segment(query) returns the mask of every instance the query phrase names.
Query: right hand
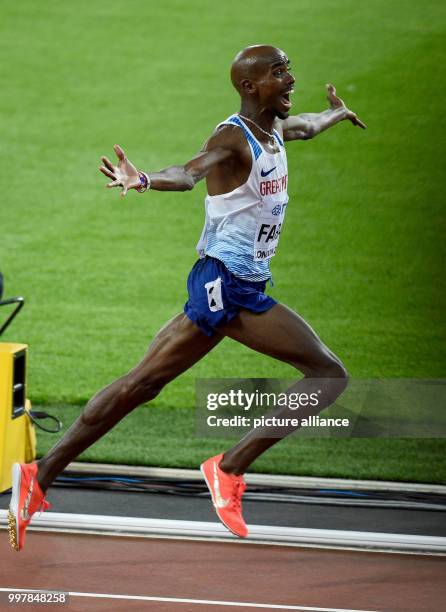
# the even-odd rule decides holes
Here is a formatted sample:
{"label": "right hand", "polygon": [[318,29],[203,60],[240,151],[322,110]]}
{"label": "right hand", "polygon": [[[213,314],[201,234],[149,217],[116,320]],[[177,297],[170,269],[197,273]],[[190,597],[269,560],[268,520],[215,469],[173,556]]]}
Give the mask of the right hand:
{"label": "right hand", "polygon": [[345,118],[351,121],[353,125],[357,126],[363,129],[366,129],[366,125],[360,120],[354,112],[347,108],[343,100],[337,96],[335,87],[331,84],[327,84],[327,99],[332,109],[343,108],[346,112]]}
{"label": "right hand", "polygon": [[119,145],[114,145],[114,150],[118,158],[118,165],[114,166],[107,157],[103,156],[101,158],[104,165],[98,169],[106,176],[113,180],[105,186],[109,188],[120,186],[122,187],[121,196],[124,197],[129,189],[136,188],[141,185],[139,174],[135,166],[127,159],[123,150]]}

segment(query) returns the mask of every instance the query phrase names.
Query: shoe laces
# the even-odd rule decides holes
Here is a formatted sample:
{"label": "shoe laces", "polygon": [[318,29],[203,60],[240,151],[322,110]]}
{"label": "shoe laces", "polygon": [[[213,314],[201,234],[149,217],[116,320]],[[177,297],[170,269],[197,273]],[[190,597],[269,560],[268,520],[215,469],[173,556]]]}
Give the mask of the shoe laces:
{"label": "shoe laces", "polygon": [[244,492],[246,488],[246,485],[242,479],[234,481],[233,485],[232,494],[232,505],[235,510],[241,513],[242,508],[241,499]]}
{"label": "shoe laces", "polygon": [[44,498],[41,503],[37,510],[39,513],[37,519],[38,517],[39,519],[43,512],[51,507],[51,504]]}

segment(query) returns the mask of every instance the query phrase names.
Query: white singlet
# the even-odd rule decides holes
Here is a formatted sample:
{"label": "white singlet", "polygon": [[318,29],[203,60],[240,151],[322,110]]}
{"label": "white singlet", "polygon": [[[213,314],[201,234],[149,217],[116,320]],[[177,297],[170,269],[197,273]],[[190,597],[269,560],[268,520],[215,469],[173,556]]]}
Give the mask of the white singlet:
{"label": "white singlet", "polygon": [[236,113],[218,125],[236,125],[241,128],[250,146],[252,155],[252,168],[247,181],[231,192],[213,196],[207,195],[205,202],[205,224],[199,241],[196,247],[200,258],[208,255],[220,260],[235,276],[250,281],[263,281],[271,278],[269,260],[275,255],[288,201],[287,186],[288,179],[286,154],[284,144],[278,133],[274,129],[274,134],[279,146],[279,151],[273,154],[266,151]]}

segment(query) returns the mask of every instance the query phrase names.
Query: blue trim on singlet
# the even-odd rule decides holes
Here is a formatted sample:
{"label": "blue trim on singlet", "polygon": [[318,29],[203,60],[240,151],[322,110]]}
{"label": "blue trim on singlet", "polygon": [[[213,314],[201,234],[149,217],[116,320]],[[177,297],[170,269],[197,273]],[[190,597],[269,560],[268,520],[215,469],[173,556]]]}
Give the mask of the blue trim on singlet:
{"label": "blue trim on singlet", "polygon": [[261,147],[257,141],[253,137],[239,118],[235,116],[233,116],[226,122],[234,124],[242,128],[243,132],[251,147],[256,160],[259,158],[263,151]]}
{"label": "blue trim on singlet", "polygon": [[[203,246],[198,249],[202,258],[202,251],[206,255],[222,262],[231,273],[239,279],[250,282],[269,282],[273,286],[272,276],[270,270],[270,259],[258,261],[254,261],[252,238],[255,234],[256,224],[251,218],[247,220],[239,219],[230,236],[224,235],[219,231],[219,220],[206,221],[205,229],[202,235],[204,240]],[[264,151],[260,144],[236,113],[218,125],[233,125],[242,129],[244,135],[252,150],[255,164]],[[279,145],[284,150],[279,153],[285,155],[284,144],[277,132],[273,129],[273,133]]]}
{"label": "blue trim on singlet", "polygon": [[274,134],[276,137],[280,146],[284,147],[284,143],[280,137],[277,131],[275,130],[273,130]]}

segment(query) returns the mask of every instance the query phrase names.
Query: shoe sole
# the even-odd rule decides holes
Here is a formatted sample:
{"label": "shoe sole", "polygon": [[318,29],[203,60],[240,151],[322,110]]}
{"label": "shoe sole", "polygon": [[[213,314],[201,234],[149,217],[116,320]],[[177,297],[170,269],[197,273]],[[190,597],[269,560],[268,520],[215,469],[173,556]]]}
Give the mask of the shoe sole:
{"label": "shoe sole", "polygon": [[21,485],[22,475],[22,471],[19,463],[14,463],[12,470],[12,492],[10,504],[8,512],[8,526],[10,545],[16,551],[20,551],[19,532],[19,508]]}
{"label": "shoe sole", "polygon": [[245,538],[246,536],[236,533],[222,518],[219,513],[219,509],[215,503],[213,491],[207,478],[204,468],[204,464],[200,464],[200,470],[203,476],[207,486],[210,492],[211,496],[212,503],[219,519],[228,530],[236,536],[240,538]]}

